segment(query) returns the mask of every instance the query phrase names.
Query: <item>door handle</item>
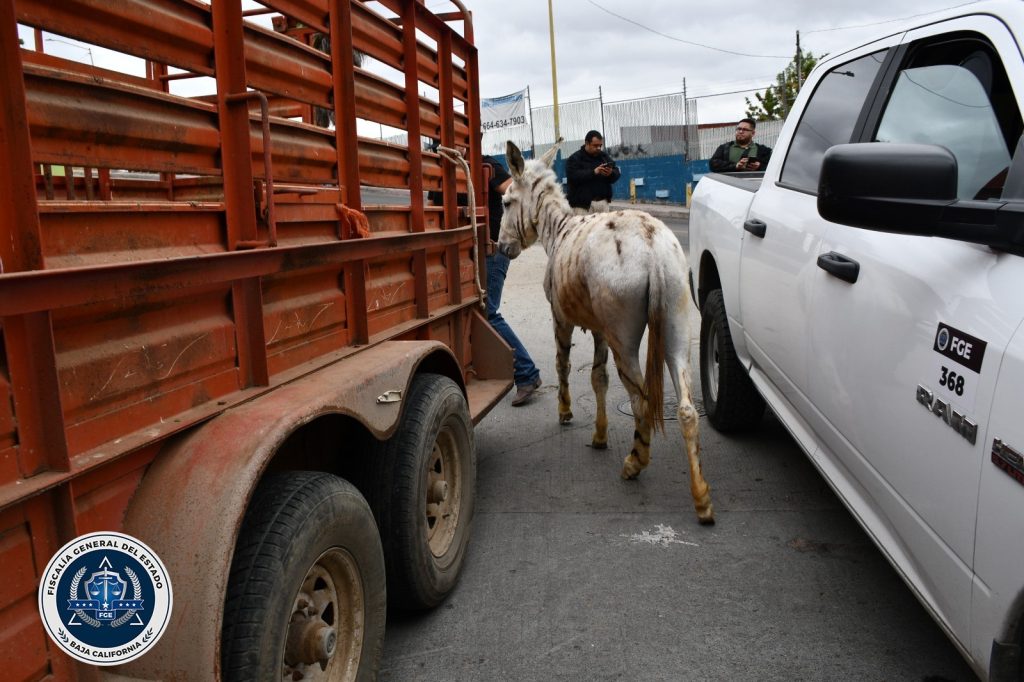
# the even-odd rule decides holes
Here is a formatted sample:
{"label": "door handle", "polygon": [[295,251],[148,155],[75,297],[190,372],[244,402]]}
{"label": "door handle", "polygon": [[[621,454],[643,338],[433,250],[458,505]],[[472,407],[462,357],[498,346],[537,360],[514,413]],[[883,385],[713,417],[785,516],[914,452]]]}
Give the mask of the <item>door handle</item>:
{"label": "door handle", "polygon": [[756,219],[749,219],[744,222],[744,229],[759,238],[764,238],[766,233],[766,225],[763,221]]}
{"label": "door handle", "polygon": [[818,267],[839,278],[850,283],[856,283],[859,273],[859,263],[837,252],[832,251],[827,253],[820,255],[817,260]]}

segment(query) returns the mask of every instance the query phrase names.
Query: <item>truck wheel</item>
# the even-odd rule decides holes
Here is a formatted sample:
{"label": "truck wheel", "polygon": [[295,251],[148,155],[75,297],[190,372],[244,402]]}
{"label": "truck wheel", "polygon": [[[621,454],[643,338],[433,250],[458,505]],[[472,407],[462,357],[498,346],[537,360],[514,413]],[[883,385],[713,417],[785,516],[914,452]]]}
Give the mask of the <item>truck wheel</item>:
{"label": "truck wheel", "polygon": [[700,337],[700,370],[702,394],[705,410],[711,424],[720,432],[732,432],[746,430],[757,424],[763,416],[765,403],[737,358],[731,337],[722,292],[719,288],[710,292],[703,306]]}
{"label": "truck wheel", "polygon": [[458,385],[448,377],[434,374],[421,374],[414,377],[404,401],[404,411],[397,430],[390,439],[382,443],[377,454],[376,493],[372,502],[383,542],[390,607],[411,610],[431,608],[439,604],[455,586],[466,554],[476,495],[476,459],[472,425],[464,395]]}
{"label": "truck wheel", "polygon": [[381,658],[386,614],[385,574],[379,535],[369,506],[355,487],[333,475],[316,472],[289,472],[271,475],[259,485],[243,521],[232,564],[226,600],[222,641],[222,671],[224,680],[314,679],[334,682],[374,679]]}

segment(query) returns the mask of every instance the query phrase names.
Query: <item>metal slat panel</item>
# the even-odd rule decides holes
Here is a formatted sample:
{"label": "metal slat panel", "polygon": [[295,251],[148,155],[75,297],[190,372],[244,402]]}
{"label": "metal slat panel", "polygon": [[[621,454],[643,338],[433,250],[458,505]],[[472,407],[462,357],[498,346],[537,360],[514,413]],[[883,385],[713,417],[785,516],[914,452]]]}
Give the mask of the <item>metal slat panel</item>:
{"label": "metal slat panel", "polygon": [[[220,175],[220,139],[215,106],[120,83],[97,83],[92,79],[43,67],[25,66],[29,121],[33,137],[33,160],[43,163],[139,170]],[[333,183],[336,160],[333,134],[315,127],[281,119],[271,119],[272,160],[276,179],[322,183]],[[254,169],[263,176],[262,135],[258,118],[249,118]]]}
{"label": "metal slat panel", "polygon": [[111,82],[97,83],[92,79],[46,68],[26,65],[25,78],[34,161],[45,163],[107,167],[124,169],[219,174],[219,136],[215,107],[149,90]]}
{"label": "metal slat panel", "polygon": [[294,18],[306,25],[323,33],[329,33],[329,24],[327,0],[262,0],[262,4]]}
{"label": "metal slat panel", "polygon": [[16,0],[18,22],[142,58],[171,65],[205,75],[213,75],[213,38],[209,6],[187,0],[121,0],[114,2],[106,0]]}

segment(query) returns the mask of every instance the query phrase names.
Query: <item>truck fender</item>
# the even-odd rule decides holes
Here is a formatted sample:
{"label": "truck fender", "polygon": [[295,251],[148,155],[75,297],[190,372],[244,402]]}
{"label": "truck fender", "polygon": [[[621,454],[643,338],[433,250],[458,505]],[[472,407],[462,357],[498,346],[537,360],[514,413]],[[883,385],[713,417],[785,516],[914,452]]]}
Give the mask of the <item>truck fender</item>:
{"label": "truck fender", "polygon": [[404,394],[419,367],[450,376],[466,391],[457,361],[446,346],[436,341],[387,341],[296,380],[231,409],[171,442],[151,465],[127,510],[124,531],[142,540],[158,554],[167,569],[174,596],[171,619],[160,641],[142,658],[117,669],[118,679],[131,678],[173,680],[219,679],[221,629],[225,596],[234,547],[246,507],[270,460],[293,431],[326,414],[348,415],[358,420],[379,439],[387,438],[398,426]]}

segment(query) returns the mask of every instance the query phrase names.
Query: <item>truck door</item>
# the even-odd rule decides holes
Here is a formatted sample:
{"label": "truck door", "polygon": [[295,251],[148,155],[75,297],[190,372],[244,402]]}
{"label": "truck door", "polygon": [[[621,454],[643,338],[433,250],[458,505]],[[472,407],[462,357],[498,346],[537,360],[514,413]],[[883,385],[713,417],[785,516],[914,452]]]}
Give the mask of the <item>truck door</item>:
{"label": "truck door", "polygon": [[1024,326],[1017,330],[1003,358],[989,420],[988,436],[982,444],[982,459],[974,569],[975,579],[972,597],[972,653],[983,661],[992,646],[993,632],[997,637],[1008,623],[1007,612],[1020,598],[1022,578],[1020,567],[1024,565],[1024,544],[1018,540],[1024,536],[1024,516],[1020,512],[1024,494],[1024,422],[1021,418],[1021,388],[1024,384]]}
{"label": "truck door", "polygon": [[[827,423],[822,429],[821,466],[838,468],[851,486],[845,495],[874,535],[889,539],[890,556],[913,585],[935,605],[940,619],[966,644],[980,471],[992,448],[986,437],[996,379],[1008,342],[1024,316],[1019,286],[1024,276],[1024,258],[965,242],[885,233],[832,224],[819,247],[822,256],[854,262],[860,267],[854,281],[846,281],[818,268],[811,304],[809,354],[812,399]],[[862,141],[940,144],[950,149],[958,160],[958,196],[967,199],[999,198],[1021,132],[1020,97],[1010,84],[1024,82],[1018,49],[1004,25],[992,17],[971,16],[906,33],[897,68],[889,72],[874,113],[865,124]],[[1004,65],[999,54],[1014,54]]]}
{"label": "truck door", "polygon": [[804,110],[791,113],[800,119],[790,142],[785,132],[778,142],[779,149],[788,149],[784,159],[773,154],[761,186],[755,196],[744,228],[740,268],[740,307],[747,345],[755,365],[753,374],[761,373],[802,414],[808,414],[807,387],[808,326],[812,285],[818,278],[814,264],[827,223],[818,217],[815,194],[822,155],[832,145],[850,142],[863,106],[888,52],[878,44],[851,54],[851,59],[806,84],[814,91]]}

